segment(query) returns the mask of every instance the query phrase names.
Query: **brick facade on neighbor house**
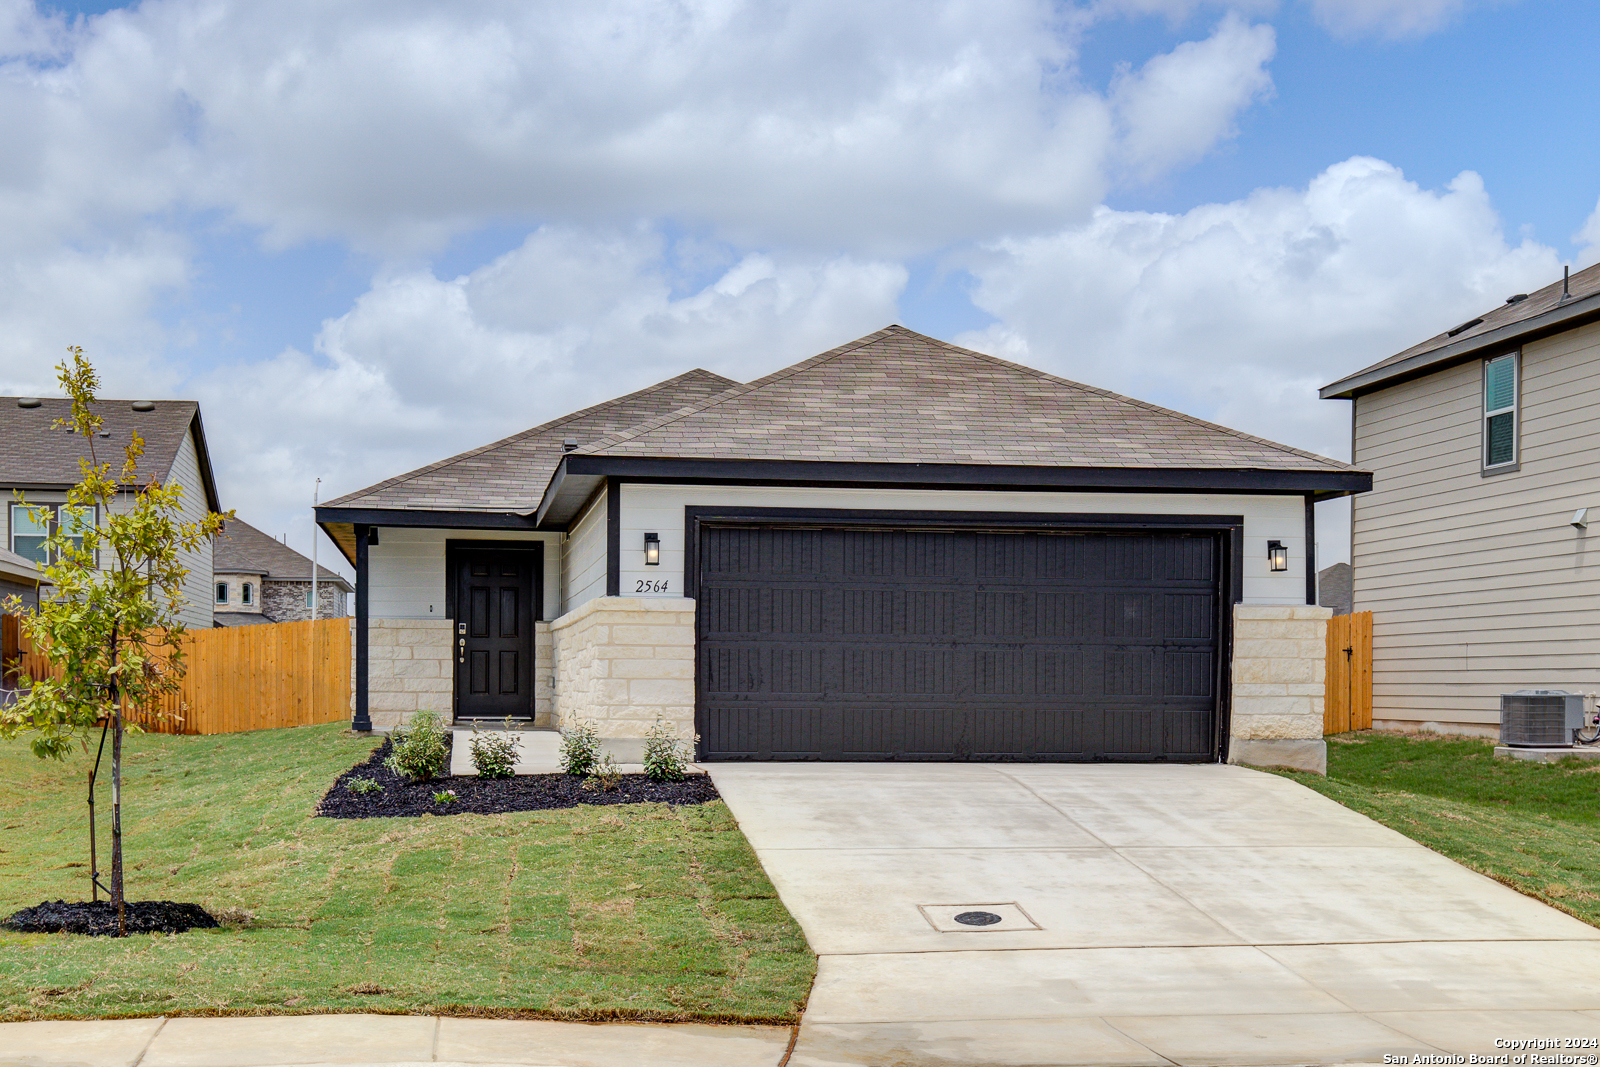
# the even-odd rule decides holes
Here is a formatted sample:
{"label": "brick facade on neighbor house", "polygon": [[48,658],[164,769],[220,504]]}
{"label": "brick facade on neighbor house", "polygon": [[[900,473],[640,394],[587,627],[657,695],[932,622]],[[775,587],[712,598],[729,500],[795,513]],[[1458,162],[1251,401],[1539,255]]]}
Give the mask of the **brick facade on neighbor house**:
{"label": "brick facade on neighbor house", "polygon": [[[287,545],[238,519],[231,519],[213,543],[214,570],[216,591],[226,596],[214,598],[214,625],[228,626],[304,621],[312,618],[309,602],[312,560]],[[353,589],[343,577],[326,567],[318,566],[318,618],[340,618],[349,615],[348,595]],[[246,583],[251,587],[250,602],[245,604],[242,594]]]}
{"label": "brick facade on neighbor house", "polygon": [[1332,613],[1327,607],[1237,604],[1234,608],[1234,621],[1229,762],[1263,766],[1281,766],[1326,772],[1326,747],[1322,738],[1327,622]]}
{"label": "brick facade on neighbor house", "polygon": [[[262,584],[261,611],[275,622],[303,621],[311,619],[308,597],[311,587],[311,580],[291,581],[269,579]],[[342,584],[318,582],[317,595],[319,609],[317,617],[323,619],[344,617],[348,614],[346,589]]]}

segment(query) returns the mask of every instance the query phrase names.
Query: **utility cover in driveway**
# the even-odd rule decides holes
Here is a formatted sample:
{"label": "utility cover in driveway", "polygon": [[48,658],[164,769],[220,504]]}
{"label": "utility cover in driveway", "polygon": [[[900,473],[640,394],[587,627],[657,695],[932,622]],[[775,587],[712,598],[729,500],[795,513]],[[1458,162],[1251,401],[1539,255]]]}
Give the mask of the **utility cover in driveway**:
{"label": "utility cover in driveway", "polygon": [[1218,654],[1221,546],[1211,533],[934,529],[877,529],[707,524],[700,530],[697,595],[699,723],[703,759],[850,760],[1211,760]]}

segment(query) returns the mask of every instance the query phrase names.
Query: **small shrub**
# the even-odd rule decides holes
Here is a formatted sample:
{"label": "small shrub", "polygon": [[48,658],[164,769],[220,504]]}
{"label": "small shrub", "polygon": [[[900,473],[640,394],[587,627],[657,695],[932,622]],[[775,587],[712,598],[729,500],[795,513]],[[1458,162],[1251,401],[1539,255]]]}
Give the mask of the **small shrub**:
{"label": "small shrub", "polygon": [[593,723],[583,719],[574,719],[571,725],[562,727],[561,758],[565,773],[573,775],[588,775],[596,768],[600,757],[600,741]]}
{"label": "small shrub", "polygon": [[392,754],[386,762],[389,769],[413,782],[424,782],[440,775],[447,769],[450,752],[450,737],[438,715],[431,711],[418,711],[407,728],[397,729],[392,736]]}
{"label": "small shrub", "polygon": [[454,803],[458,797],[453,789],[433,793],[433,799],[436,804],[447,805]]}
{"label": "small shrub", "polygon": [[587,791],[602,791],[609,792],[617,790],[620,786],[621,772],[612,754],[606,751],[594,764],[582,787]]}
{"label": "small shrub", "polygon": [[686,767],[692,754],[687,742],[679,740],[675,735],[674,726],[659,717],[655,725],[648,731],[643,759],[644,774],[654,781],[680,781],[685,777]]}
{"label": "small shrub", "polygon": [[[518,750],[518,739],[503,734],[480,735],[475,725],[470,746],[471,760],[480,778],[491,779],[509,778],[513,776]],[[510,719],[506,723],[509,730]]]}
{"label": "small shrub", "polygon": [[347,790],[358,795],[364,795],[383,791],[383,786],[373,778],[355,778],[346,783]]}

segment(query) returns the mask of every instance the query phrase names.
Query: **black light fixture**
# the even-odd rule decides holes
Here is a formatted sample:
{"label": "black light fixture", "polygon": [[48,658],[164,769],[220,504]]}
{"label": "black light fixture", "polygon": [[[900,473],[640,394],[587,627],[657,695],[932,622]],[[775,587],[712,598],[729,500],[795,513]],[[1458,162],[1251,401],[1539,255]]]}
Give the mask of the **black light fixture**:
{"label": "black light fixture", "polygon": [[645,532],[644,537],[644,548],[645,564],[651,566],[660,565],[660,540],[657,532]]}
{"label": "black light fixture", "polygon": [[369,546],[377,546],[379,543],[378,529],[376,526],[368,527],[366,539]]}
{"label": "black light fixture", "polygon": [[1280,541],[1270,540],[1267,547],[1270,570],[1274,572],[1287,571],[1289,565],[1288,550]]}

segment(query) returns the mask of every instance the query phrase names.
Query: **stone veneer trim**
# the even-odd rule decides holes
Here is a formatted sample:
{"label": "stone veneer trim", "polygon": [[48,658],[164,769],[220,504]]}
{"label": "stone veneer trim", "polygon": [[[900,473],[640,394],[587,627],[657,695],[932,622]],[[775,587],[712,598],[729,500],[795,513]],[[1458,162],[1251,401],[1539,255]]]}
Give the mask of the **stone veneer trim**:
{"label": "stone veneer trim", "polygon": [[1332,615],[1330,608],[1306,605],[1253,605],[1235,604],[1234,615],[1228,762],[1258,766],[1283,766],[1326,773],[1326,747],[1323,738],[1323,716],[1327,621]]}

